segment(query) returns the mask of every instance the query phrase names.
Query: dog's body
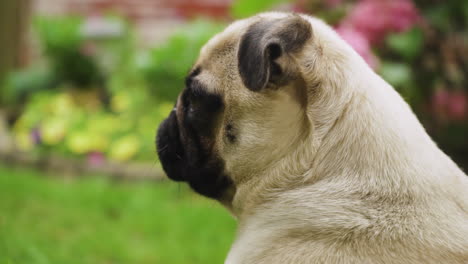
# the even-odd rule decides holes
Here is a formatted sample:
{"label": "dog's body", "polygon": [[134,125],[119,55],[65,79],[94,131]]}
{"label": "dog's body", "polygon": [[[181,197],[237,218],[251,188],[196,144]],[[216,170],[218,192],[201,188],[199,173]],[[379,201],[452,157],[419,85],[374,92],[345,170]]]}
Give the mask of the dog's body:
{"label": "dog's body", "polygon": [[468,180],[465,174],[434,144],[408,106],[392,87],[373,72],[359,56],[329,27],[319,20],[307,16],[278,13],[265,13],[233,24],[206,44],[187,82],[187,87],[179,98],[176,108],[161,126],[158,135],[158,152],[164,168],[170,178],[189,182],[193,189],[224,204],[239,220],[238,235],[225,263],[468,263]]}

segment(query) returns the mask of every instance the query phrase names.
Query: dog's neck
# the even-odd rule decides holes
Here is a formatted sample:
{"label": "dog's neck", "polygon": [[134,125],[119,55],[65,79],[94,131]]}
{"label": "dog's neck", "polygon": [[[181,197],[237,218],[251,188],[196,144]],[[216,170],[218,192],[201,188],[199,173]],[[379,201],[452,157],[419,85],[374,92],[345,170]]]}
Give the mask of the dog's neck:
{"label": "dog's neck", "polygon": [[[290,153],[261,173],[250,180],[239,185],[233,199],[231,210],[241,221],[262,206],[266,205],[282,193],[298,188],[305,188],[322,180],[340,177],[352,177],[354,186],[348,186],[347,190],[359,193],[373,191],[390,196],[398,194],[411,193],[427,180],[433,184],[437,182],[442,183],[441,179],[420,179],[411,175],[410,166],[401,166],[401,161],[416,166],[425,166],[429,169],[437,170],[430,161],[438,158],[452,163],[435,145],[426,133],[408,106],[394,89],[373,72],[361,59],[351,57],[356,63],[345,63],[341,65],[355,65],[354,69],[341,70],[337,66],[337,79],[317,84],[309,81],[307,114],[311,132],[293,146],[295,150]],[[452,166],[456,173],[461,173],[456,166]],[[359,76],[367,76],[366,80],[362,80]],[[346,76],[340,74],[347,71]],[[424,145],[426,149],[419,149]],[[377,171],[381,175],[374,175]]]}
{"label": "dog's neck", "polygon": [[[317,152],[324,143],[334,138],[333,129],[337,122],[343,122],[343,113],[350,110],[348,108],[354,94],[353,90],[340,86],[345,78],[350,76],[344,76],[340,73],[347,70],[340,69],[339,65],[347,65],[336,61],[337,67],[328,67],[337,71],[335,79],[330,80],[327,76],[332,75],[329,71],[323,78],[315,73],[318,69],[306,68],[301,70],[306,78],[296,83],[294,88],[306,101],[302,102],[304,111],[304,125],[307,129],[307,133],[304,133],[299,141],[291,143],[290,151],[280,159],[276,160],[259,173],[246,177],[250,180],[238,184],[232,203],[228,208],[239,218],[243,215],[248,215],[256,207],[275,198],[276,194],[298,187],[304,186],[314,173],[312,165],[316,162]],[[311,65],[305,57],[304,61],[298,61],[298,64]],[[314,65],[314,67],[321,67],[321,65]],[[308,80],[307,76],[312,76]]]}

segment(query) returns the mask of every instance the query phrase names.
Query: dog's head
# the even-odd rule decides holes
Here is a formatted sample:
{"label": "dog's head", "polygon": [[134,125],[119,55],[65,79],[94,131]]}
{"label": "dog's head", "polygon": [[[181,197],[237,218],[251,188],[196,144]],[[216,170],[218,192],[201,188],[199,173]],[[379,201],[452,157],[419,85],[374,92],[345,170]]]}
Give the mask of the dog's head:
{"label": "dog's head", "polygon": [[186,181],[196,192],[229,204],[239,185],[277,165],[280,160],[294,152],[310,134],[312,130],[307,106],[311,88],[319,78],[307,72],[318,66],[316,61],[324,52],[315,35],[315,31],[307,17],[293,14],[267,13],[233,23],[224,31],[211,39],[202,49],[199,57],[186,79],[185,86],[168,118],[160,125],[157,136],[157,148],[161,163],[169,178],[178,181]]}

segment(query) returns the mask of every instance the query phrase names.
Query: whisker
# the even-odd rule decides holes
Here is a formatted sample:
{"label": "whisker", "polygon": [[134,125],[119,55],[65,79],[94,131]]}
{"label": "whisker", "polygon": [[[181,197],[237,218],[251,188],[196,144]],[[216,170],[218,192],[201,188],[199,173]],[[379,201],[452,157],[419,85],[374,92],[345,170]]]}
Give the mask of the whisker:
{"label": "whisker", "polygon": [[165,146],[159,149],[159,152],[163,152],[167,150],[168,146],[169,145],[165,145]]}

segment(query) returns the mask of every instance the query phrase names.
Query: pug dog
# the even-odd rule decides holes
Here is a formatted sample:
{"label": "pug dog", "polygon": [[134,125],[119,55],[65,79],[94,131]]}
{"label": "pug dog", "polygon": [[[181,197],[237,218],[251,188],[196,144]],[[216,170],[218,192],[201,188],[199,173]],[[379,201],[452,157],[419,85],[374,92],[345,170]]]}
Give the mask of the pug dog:
{"label": "pug dog", "polygon": [[157,151],[164,170],[171,180],[187,182],[195,192],[217,200],[239,220],[237,236],[225,263],[261,263],[468,263],[468,179],[455,163],[436,146],[406,103],[394,89],[371,69],[366,63],[334,30],[319,19],[301,14],[279,13],[264,13],[234,23],[206,43],[185,81],[185,86],[168,118],[160,125],[157,135]]}

